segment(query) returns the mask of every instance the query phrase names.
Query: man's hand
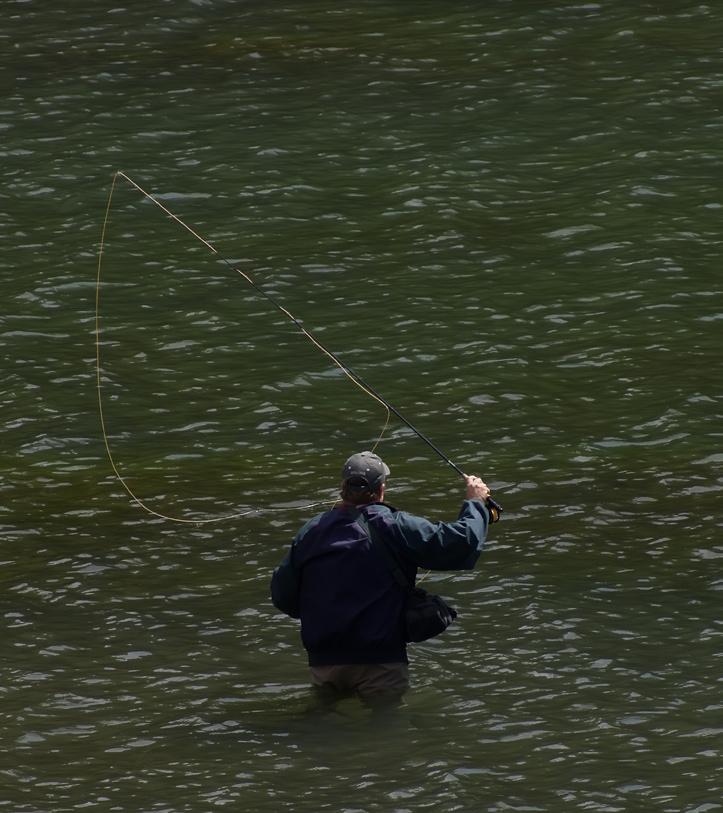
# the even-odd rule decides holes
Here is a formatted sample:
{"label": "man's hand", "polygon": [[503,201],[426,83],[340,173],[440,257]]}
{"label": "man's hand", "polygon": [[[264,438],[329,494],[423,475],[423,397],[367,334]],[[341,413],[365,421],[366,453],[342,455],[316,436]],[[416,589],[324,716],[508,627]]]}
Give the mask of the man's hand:
{"label": "man's hand", "polygon": [[466,498],[479,500],[483,502],[490,496],[490,490],[486,484],[477,476],[469,476],[465,475],[466,487]]}

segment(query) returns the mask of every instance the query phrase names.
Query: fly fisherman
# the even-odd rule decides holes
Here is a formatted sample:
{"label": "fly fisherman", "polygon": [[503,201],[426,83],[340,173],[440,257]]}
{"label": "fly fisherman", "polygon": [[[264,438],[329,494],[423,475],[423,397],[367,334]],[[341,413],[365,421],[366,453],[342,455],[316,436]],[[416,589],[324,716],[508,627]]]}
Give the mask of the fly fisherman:
{"label": "fly fisherman", "polygon": [[488,486],[477,476],[466,476],[466,496],[456,521],[436,523],[398,510],[384,502],[386,478],[391,472],[378,455],[365,451],[351,456],[342,467],[341,503],[308,521],[295,536],[290,551],[272,575],[271,594],[274,605],[282,612],[301,621],[301,638],[308,655],[312,684],[322,703],[330,705],[341,697],[357,694],[370,707],[397,705],[409,686],[405,620],[407,593],[393,576],[391,558],[377,546],[383,544],[412,586],[419,568],[444,571],[472,569],[479,557],[490,524],[497,516]]}

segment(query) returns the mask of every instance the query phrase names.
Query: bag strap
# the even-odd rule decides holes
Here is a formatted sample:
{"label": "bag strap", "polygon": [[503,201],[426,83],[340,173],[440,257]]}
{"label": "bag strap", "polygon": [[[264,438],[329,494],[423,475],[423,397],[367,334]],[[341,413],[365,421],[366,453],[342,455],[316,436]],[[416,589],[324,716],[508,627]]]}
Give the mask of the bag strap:
{"label": "bag strap", "polygon": [[389,570],[397,583],[407,592],[411,592],[413,588],[396,559],[389,549],[385,541],[378,536],[365,514],[360,510],[356,520],[364,530],[372,543],[382,555]]}

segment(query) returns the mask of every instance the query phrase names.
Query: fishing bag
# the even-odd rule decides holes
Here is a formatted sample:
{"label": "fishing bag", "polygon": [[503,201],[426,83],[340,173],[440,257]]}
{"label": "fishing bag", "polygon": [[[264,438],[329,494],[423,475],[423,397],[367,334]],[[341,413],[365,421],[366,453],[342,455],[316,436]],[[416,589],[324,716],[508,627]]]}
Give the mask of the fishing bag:
{"label": "fishing bag", "polygon": [[420,642],[436,636],[443,632],[457,616],[457,611],[438,595],[432,594],[410,583],[385,541],[376,535],[366,517],[360,512],[357,522],[363,527],[372,543],[382,554],[389,569],[395,580],[406,594],[405,607],[405,641],[410,642]]}

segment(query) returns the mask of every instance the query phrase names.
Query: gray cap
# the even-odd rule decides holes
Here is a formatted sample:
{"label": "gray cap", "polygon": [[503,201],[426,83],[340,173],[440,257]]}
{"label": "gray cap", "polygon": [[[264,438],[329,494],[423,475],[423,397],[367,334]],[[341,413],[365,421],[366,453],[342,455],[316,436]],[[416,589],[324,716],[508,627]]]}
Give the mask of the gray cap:
{"label": "gray cap", "polygon": [[364,451],[353,455],[346,462],[342,470],[342,480],[360,488],[368,489],[373,492],[377,492],[391,471],[379,456],[370,451]]}

